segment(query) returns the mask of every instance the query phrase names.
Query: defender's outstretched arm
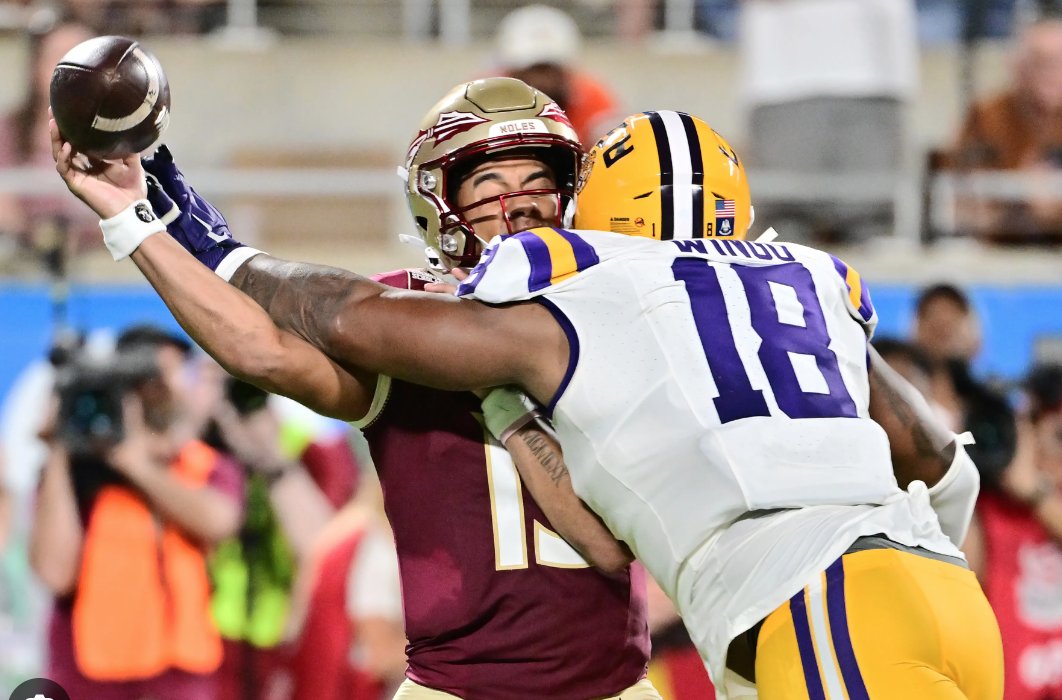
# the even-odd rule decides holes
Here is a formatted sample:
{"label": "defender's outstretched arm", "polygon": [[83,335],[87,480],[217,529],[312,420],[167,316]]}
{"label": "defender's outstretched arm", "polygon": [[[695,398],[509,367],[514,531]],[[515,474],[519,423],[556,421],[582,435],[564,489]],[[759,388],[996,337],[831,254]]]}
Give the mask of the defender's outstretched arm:
{"label": "defender's outstretched arm", "polygon": [[870,414],[885,430],[889,439],[894,471],[900,486],[905,488],[915,480],[923,481],[929,488],[930,502],[937,514],[942,530],[956,546],[962,547],[972,519],[980,484],[978,471],[963,447],[962,440],[937,418],[925,398],[908,382],[887,364],[871,346],[870,352]]}
{"label": "defender's outstretched arm", "polygon": [[[326,358],[303,337],[280,329],[260,305],[210,271],[167,234],[161,221],[151,219],[143,225],[157,228],[126,251],[186,330],[229,371],[271,391],[284,394],[328,414],[345,417],[340,397],[356,380],[342,368],[353,366],[441,388],[474,389],[509,383],[521,384],[539,400],[547,403],[563,378],[568,356],[567,338],[548,311],[533,303],[498,308],[427,293],[398,291],[351,273],[340,275],[348,285],[345,294],[313,301],[315,309],[304,308],[297,319],[303,333],[318,340]],[[105,220],[129,210],[148,193],[142,165],[136,156],[106,163],[102,171],[91,174],[75,165],[73,148],[62,139],[53,121],[50,125],[55,166],[70,190]]]}
{"label": "defender's outstretched arm", "polygon": [[927,401],[917,389],[887,364],[874,348],[870,346],[870,416],[885,429],[889,438],[895,472],[900,486],[906,488],[911,481],[920,480],[932,487],[944,476],[953,461],[955,450],[954,435],[933,412]]}

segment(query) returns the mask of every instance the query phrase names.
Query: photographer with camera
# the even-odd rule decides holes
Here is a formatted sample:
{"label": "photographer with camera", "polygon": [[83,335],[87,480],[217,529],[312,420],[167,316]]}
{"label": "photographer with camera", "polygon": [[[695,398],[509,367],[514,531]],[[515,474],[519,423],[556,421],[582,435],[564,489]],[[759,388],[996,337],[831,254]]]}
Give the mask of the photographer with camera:
{"label": "photographer with camera", "polygon": [[[317,447],[317,455],[329,454],[314,475],[308,467],[307,459],[315,443],[291,439],[291,423],[261,389],[229,377],[213,415],[215,433],[205,439],[232,454],[248,469],[248,515],[241,535],[247,631],[268,629],[266,590],[281,583],[269,572],[283,563],[263,561],[290,552],[295,575],[287,586],[283,619],[285,645],[274,639],[274,648],[284,648],[292,698],[322,700],[356,697],[389,697],[403,679],[406,667],[404,627],[395,547],[383,509],[379,483],[366,473],[352,499],[337,506],[326,494],[326,483],[336,483],[336,473],[358,468],[345,439],[346,458],[337,445]],[[219,556],[215,558],[215,616],[226,637],[226,669],[230,678],[239,668],[228,656],[243,657],[245,680],[249,659],[268,657],[269,646],[260,635],[244,634],[245,645],[236,643],[239,638],[228,633],[226,608],[218,604],[227,587]],[[278,670],[260,662],[250,664],[253,692],[238,697],[261,697],[276,680]],[[274,546],[273,534],[281,536],[284,547]],[[223,700],[238,696],[224,691]],[[223,562],[228,571],[236,562]]]}
{"label": "photographer with camera", "polygon": [[222,660],[221,640],[209,614],[210,587],[204,557],[212,544],[237,532],[242,518],[243,483],[239,468],[204,443],[181,439],[184,408],[183,367],[191,346],[181,338],[155,327],[137,326],[120,335],[114,353],[101,359],[81,352],[58,368],[56,417],[44,432],[50,448],[41,480],[30,545],[30,561],[41,580],[56,596],[49,638],[48,676],[62,685],[72,696],[97,700],[216,698],[214,673]]}

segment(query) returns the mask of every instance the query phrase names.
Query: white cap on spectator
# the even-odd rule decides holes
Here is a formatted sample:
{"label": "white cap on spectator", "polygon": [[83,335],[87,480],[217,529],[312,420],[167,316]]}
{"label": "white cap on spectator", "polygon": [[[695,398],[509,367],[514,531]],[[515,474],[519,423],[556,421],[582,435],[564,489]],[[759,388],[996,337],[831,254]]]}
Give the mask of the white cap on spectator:
{"label": "white cap on spectator", "polygon": [[510,13],[500,22],[496,36],[496,49],[499,62],[504,69],[517,70],[544,63],[563,65],[573,60],[579,52],[581,36],[577,25],[571,16],[556,8],[537,4],[522,7]]}

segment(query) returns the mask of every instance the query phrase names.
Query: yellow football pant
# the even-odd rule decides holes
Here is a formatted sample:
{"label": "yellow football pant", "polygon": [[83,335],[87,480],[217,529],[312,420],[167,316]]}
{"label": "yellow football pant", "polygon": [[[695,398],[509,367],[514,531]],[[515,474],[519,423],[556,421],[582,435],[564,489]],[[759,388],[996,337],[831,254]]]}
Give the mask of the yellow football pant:
{"label": "yellow football pant", "polygon": [[755,669],[760,700],[1001,700],[1003,689],[1003,660],[1000,633],[995,617],[973,573],[956,565],[893,549],[875,549],[846,554],[822,573],[821,578],[767,616],[759,635]]}

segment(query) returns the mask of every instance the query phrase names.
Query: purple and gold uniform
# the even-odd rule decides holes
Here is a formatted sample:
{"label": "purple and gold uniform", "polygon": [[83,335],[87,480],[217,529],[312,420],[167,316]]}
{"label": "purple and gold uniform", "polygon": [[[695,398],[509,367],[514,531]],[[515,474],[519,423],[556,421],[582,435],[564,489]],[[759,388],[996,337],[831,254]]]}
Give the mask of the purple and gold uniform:
{"label": "purple and gold uniform", "polygon": [[[440,391],[382,377],[363,427],[382,485],[387,513],[393,528],[399,558],[408,640],[408,676],[413,682],[470,700],[525,700],[529,698],[584,700],[617,694],[645,677],[649,646],[642,570],[636,567],[621,576],[608,577],[590,568],[564,541],[554,534],[546,517],[522,487],[507,452],[488,437],[479,418],[480,402],[473,394]],[[385,285],[420,290],[431,276],[415,271],[401,271],[376,277]],[[454,362],[474,362],[476,358],[454,358]]]}
{"label": "purple and gold uniform", "polygon": [[[756,691],[763,700],[853,700],[883,698],[999,700],[1002,696],[1002,653],[998,626],[972,572],[943,528],[928,488],[920,480],[901,490],[894,474],[887,434],[869,415],[868,341],[877,318],[860,275],[832,255],[799,245],[702,238],[654,240],[601,231],[540,228],[494,239],[458,294],[494,305],[530,300],[547,308],[568,337],[569,369],[548,406],[566,456],[574,490],[631,549],[672,600],[716,683],[717,700],[746,696],[750,686],[726,673],[730,651],[743,644],[755,650]],[[976,488],[962,490],[954,530],[967,524]]]}

